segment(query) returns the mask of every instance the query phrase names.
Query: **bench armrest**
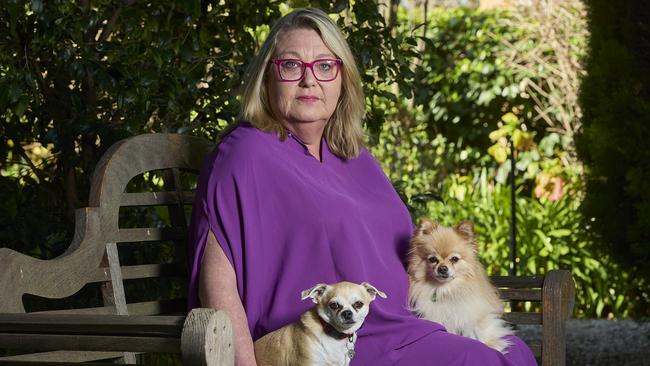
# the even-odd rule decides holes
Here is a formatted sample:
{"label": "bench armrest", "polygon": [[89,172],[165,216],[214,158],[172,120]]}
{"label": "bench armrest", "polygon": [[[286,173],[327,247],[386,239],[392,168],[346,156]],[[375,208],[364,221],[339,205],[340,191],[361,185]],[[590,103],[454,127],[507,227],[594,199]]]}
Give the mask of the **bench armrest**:
{"label": "bench armrest", "polygon": [[143,316],[67,314],[0,314],[0,348],[25,349],[40,351],[66,350],[75,351],[116,351],[178,353],[182,354],[184,364],[204,366],[234,366],[234,353],[231,324],[226,312],[214,309],[201,308],[192,310],[187,316]]}
{"label": "bench armrest", "polygon": [[226,313],[219,310],[203,308],[198,308],[191,311],[184,323],[181,340],[181,345],[183,365],[214,366],[234,366],[234,346],[231,322]]}
{"label": "bench armrest", "polygon": [[97,208],[89,207],[76,210],[75,234],[72,242],[64,254],[56,258],[48,260],[42,260],[5,248],[0,248],[0,288],[2,292],[0,299],[0,313],[25,313],[22,297],[26,293],[49,298],[61,298],[72,295],[81,289],[86,283],[87,278],[98,268],[104,252],[105,247],[101,241]]}

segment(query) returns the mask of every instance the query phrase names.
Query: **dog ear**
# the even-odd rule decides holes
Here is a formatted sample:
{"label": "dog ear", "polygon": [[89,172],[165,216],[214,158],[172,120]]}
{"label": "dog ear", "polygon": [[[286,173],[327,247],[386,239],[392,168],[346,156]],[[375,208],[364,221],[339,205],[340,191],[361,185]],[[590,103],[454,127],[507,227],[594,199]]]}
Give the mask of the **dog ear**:
{"label": "dog ear", "polygon": [[430,234],[437,229],[438,225],[438,224],[429,220],[425,218],[421,218],[418,223],[418,226],[416,230],[416,235],[429,234]]}
{"label": "dog ear", "polygon": [[474,226],[472,222],[469,220],[467,220],[460,223],[454,227],[454,230],[460,235],[466,239],[473,239],[475,235],[474,230]]}
{"label": "dog ear", "polygon": [[371,296],[371,299],[374,300],[376,296],[379,296],[383,298],[387,298],[386,294],[384,292],[380,291],[372,285],[366,282],[364,282],[360,284],[365,287],[367,291]]}
{"label": "dog ear", "polygon": [[309,289],[302,291],[301,296],[301,300],[305,300],[307,298],[311,298],[314,303],[318,303],[319,298],[324,294],[327,289],[328,289],[329,285],[322,283],[320,283]]}

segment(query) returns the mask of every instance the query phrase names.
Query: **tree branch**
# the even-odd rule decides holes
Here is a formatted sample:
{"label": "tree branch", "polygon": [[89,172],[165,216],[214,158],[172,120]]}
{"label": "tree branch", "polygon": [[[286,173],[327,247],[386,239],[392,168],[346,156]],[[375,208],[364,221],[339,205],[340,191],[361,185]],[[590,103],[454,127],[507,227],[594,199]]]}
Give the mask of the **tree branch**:
{"label": "tree branch", "polygon": [[17,145],[15,151],[17,151],[20,156],[26,161],[26,163],[41,182],[45,179],[45,176],[41,170],[37,167],[35,165],[31,159],[26,153],[24,149],[20,146]]}
{"label": "tree branch", "polygon": [[122,5],[118,6],[113,12],[105,27],[101,29],[101,32],[98,37],[98,42],[103,42],[107,40],[113,31],[119,17],[119,16],[124,8],[133,4],[136,0],[129,0],[127,1],[123,1]]}

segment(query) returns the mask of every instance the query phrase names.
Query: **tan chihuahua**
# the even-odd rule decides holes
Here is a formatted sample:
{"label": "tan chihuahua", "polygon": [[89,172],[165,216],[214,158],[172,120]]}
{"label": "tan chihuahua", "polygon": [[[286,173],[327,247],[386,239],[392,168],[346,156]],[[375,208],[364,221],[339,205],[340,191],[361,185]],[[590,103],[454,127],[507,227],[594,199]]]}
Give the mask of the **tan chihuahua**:
{"label": "tan chihuahua", "polygon": [[359,284],[344,281],[334,284],[318,284],[309,289],[302,291],[302,300],[309,298],[317,305],[302,315],[299,320],[270,333],[257,340],[254,345],[257,363],[261,366],[275,366],[292,365],[308,366],[312,365],[348,366],[354,355],[354,347],[356,340],[356,332],[362,325],[369,311],[369,304],[378,296],[386,298],[385,294],[366,282]]}

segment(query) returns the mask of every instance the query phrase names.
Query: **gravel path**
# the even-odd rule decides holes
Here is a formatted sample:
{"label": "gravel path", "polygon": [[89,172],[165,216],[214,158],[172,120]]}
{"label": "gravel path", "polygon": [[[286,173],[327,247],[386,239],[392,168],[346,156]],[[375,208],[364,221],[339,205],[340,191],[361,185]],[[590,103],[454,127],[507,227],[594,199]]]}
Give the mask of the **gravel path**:
{"label": "gravel path", "polygon": [[[650,321],[626,320],[570,320],[568,325],[567,348],[567,366],[650,366]],[[541,330],[533,326],[520,326],[516,332],[523,340],[541,340]]]}

